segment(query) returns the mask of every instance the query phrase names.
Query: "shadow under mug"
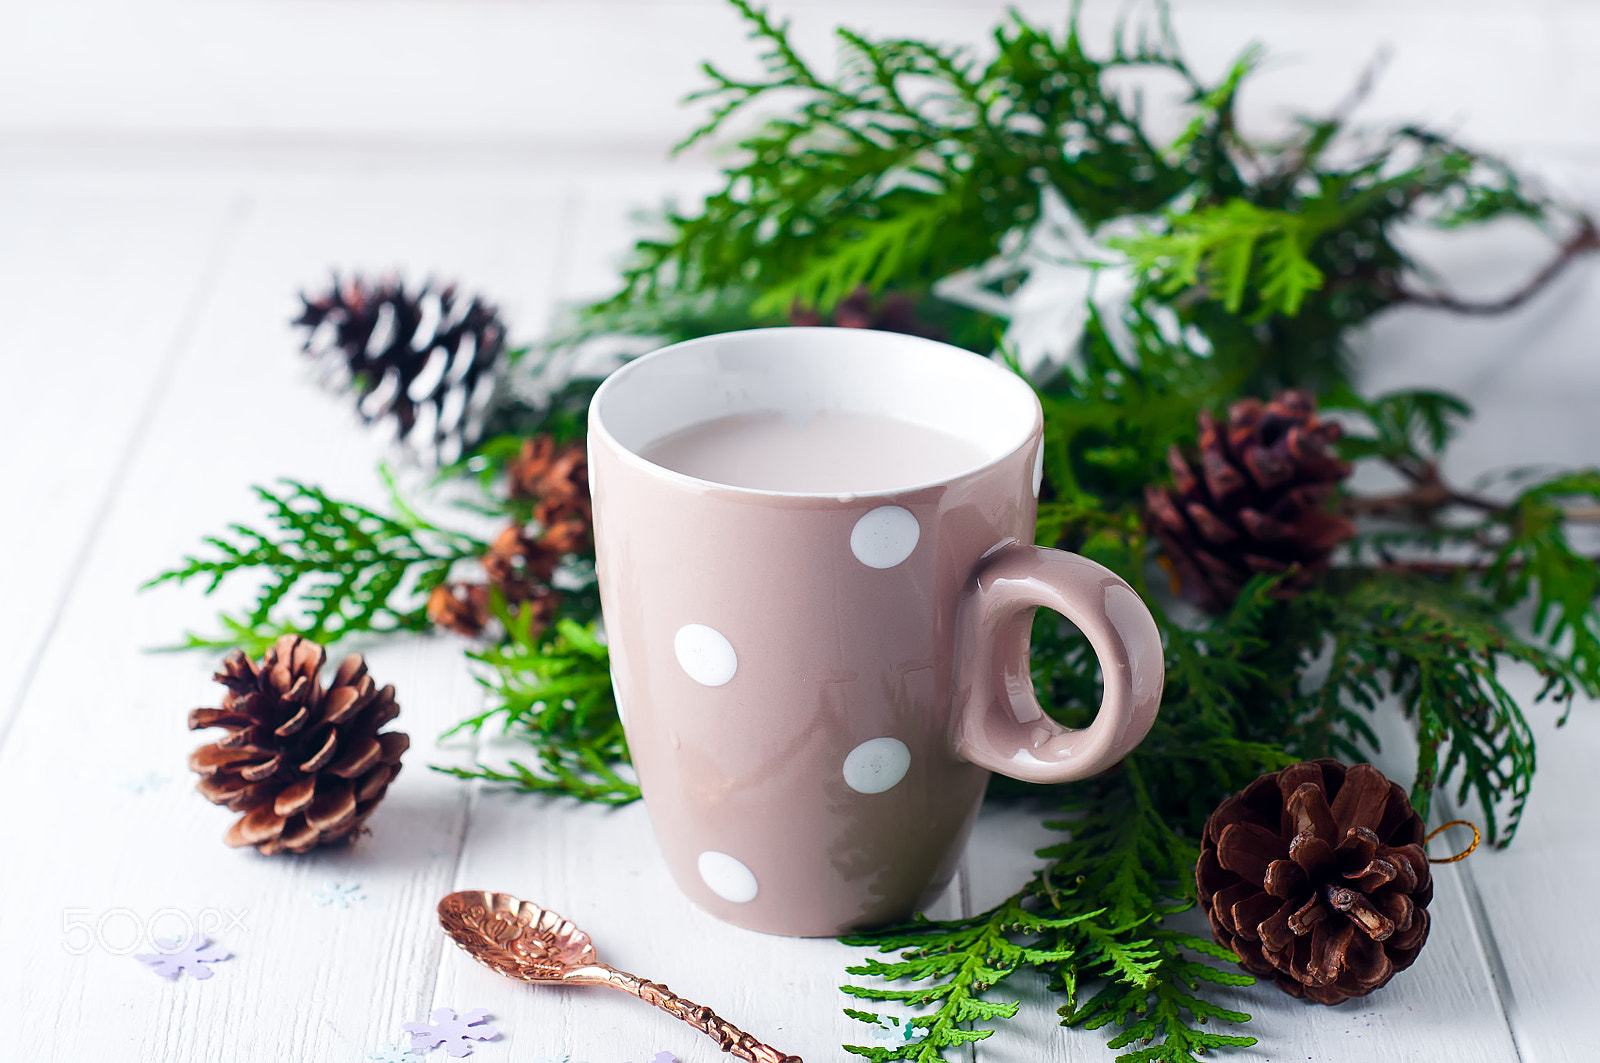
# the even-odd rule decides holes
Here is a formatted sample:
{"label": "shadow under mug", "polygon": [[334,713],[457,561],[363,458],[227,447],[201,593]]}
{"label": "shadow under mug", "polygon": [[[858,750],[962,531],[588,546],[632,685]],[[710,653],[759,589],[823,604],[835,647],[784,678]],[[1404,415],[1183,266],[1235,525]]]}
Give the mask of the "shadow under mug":
{"label": "shadow under mug", "polygon": [[[993,361],[941,343],[899,334],[840,328],[774,328],[713,336],[669,346],[621,367],[598,388],[589,411],[589,445],[600,589],[618,704],[645,803],[666,861],[683,892],[713,915],[746,928],[786,935],[832,935],[904,919],[949,883],[992,770],[1036,783],[1080,780],[1114,765],[1142,740],[1157,713],[1164,677],[1160,635],[1146,606],[1122,578],[1081,556],[1031,545],[1042,474],[1042,412],[1031,386]],[[981,462],[942,480],[859,494],[768,491],[711,483],[651,463],[640,452],[673,432],[729,415],[775,411],[803,418],[824,409],[874,415],[958,435],[982,452]],[[1032,692],[1028,659],[1032,613],[1039,605],[1058,611],[1082,630],[1099,658],[1105,695],[1097,717],[1085,730],[1065,730],[1043,713]]]}

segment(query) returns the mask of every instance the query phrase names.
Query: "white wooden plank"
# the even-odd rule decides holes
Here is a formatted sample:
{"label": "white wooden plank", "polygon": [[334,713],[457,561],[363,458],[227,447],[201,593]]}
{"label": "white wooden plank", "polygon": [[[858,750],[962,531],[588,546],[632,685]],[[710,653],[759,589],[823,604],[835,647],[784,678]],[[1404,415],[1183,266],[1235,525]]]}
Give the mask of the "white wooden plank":
{"label": "white wooden plank", "polygon": [[[7,863],[0,954],[21,958],[0,971],[0,993],[25,1017],[15,1047],[29,1058],[163,1060],[357,1059],[398,1038],[400,1022],[422,1017],[438,957],[431,912],[453,873],[469,793],[460,783],[428,771],[434,735],[481,702],[452,642],[387,642],[370,655],[373,674],[397,686],[414,747],[367,840],[351,849],[272,860],[223,848],[219,839],[231,817],[193,794],[183,758],[202,739],[183,730],[188,707],[217,701],[210,657],[149,655],[145,649],[202,624],[213,608],[190,590],[134,595],[134,585],[231,520],[258,516],[244,488],[286,473],[322,483],[332,491],[376,501],[377,438],[361,431],[339,401],[315,394],[286,325],[296,286],[321,281],[329,264],[435,270],[498,296],[526,330],[540,330],[552,287],[556,197],[462,177],[407,179],[368,175],[352,180],[258,185],[253,210],[114,499],[0,758],[0,802],[38,812],[18,818],[5,834],[9,854],[29,853],[25,877]],[[166,983],[105,946],[74,956],[63,950],[63,911],[80,907],[89,920],[125,908],[144,920],[165,906],[193,916],[209,908],[242,911],[244,924],[216,934],[235,955],[210,981]],[[317,909],[307,893],[334,877],[359,881],[369,900],[348,913]],[[172,780],[142,797],[121,789],[124,778],[150,771]],[[113,949],[124,943],[133,923],[119,914],[107,923]]]}
{"label": "white wooden plank", "polygon": [[[1539,772],[1517,837],[1507,850],[1482,849],[1459,865],[1463,888],[1487,932],[1488,959],[1497,979],[1522,1059],[1531,1063],[1585,1063],[1600,1057],[1600,1036],[1591,1020],[1595,1001],[1600,999],[1600,975],[1591,959],[1596,944],[1587,912],[1592,884],[1600,874],[1593,817],[1593,766],[1600,753],[1600,704],[1586,700],[1574,707],[1569,724],[1557,731],[1547,711],[1532,710],[1538,742]],[[1511,684],[1523,701],[1530,702],[1540,686],[1533,676],[1520,675]],[[1475,819],[1475,809],[1461,808],[1452,814]]]}
{"label": "white wooden plank", "polygon": [[109,495],[118,487],[129,445],[147,425],[150,408],[207,292],[210,278],[238,225],[230,219],[230,196],[214,190],[189,197],[151,186],[131,189],[108,182],[62,186],[48,180],[0,178],[0,318],[6,322],[3,363],[10,397],[0,427],[0,485],[8,518],[0,522],[0,554],[14,560],[0,571],[0,597],[13,604],[0,617],[0,741],[55,618],[59,600],[75,577]]}
{"label": "white wooden plank", "polygon": [[[640,3],[293,3],[247,0],[218,5],[195,0],[159,0],[134,7],[106,0],[61,0],[51,4],[12,4],[0,10],[0,127],[92,137],[123,131],[198,136],[226,144],[244,133],[324,144],[418,138],[446,145],[477,139],[558,138],[581,144],[669,144],[690,123],[675,101],[699,84],[698,61],[708,57],[741,69],[754,63],[732,9],[716,0]],[[1444,122],[1489,145],[1591,144],[1586,128],[1600,98],[1600,78],[1582,50],[1600,28],[1600,14],[1581,0],[1512,6],[1487,0],[1445,5],[1436,0],[1282,5],[1258,0],[1185,0],[1174,13],[1183,43],[1200,70],[1214,75],[1251,40],[1262,40],[1279,59],[1245,95],[1251,115],[1279,117],[1290,106],[1325,106],[1338,99],[1367,60],[1384,44],[1396,45],[1399,57],[1371,101],[1370,115]],[[776,2],[775,14],[793,16],[797,42],[825,65],[834,54],[833,25],[950,41],[983,42],[1008,5],[979,2],[846,4],[831,2]],[[1092,39],[1100,41],[1125,4],[1096,0],[1085,12]],[[1018,6],[1039,19],[1060,20],[1065,6],[1055,0],[1033,0]]]}

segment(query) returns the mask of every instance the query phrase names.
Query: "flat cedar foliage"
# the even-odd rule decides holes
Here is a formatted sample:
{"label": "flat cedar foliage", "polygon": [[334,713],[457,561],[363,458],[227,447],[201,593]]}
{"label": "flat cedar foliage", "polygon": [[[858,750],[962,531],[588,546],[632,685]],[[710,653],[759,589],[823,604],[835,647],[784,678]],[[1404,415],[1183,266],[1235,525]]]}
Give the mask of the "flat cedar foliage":
{"label": "flat cedar foliage", "polygon": [[[1458,490],[1440,475],[1441,456],[1469,410],[1458,398],[1430,391],[1361,395],[1348,342],[1355,327],[1406,303],[1466,314],[1514,309],[1600,241],[1589,218],[1530,189],[1510,166],[1419,127],[1353,130],[1349,107],[1295,121],[1277,140],[1247,140],[1234,121],[1235,99],[1261,57],[1252,47],[1214,83],[1188,68],[1160,11],[1093,52],[1072,18],[1063,30],[1008,17],[982,48],[868,38],[840,28],[837,71],[824,75],[796,54],[783,24],[745,0],[733,0],[760,53],[760,72],[743,78],[706,65],[708,118],[683,144],[714,143],[725,161],[721,188],[690,208],[668,207],[634,250],[615,296],[580,310],[546,351],[604,334],[671,339],[784,322],[796,307],[823,313],[861,289],[904,294],[953,341],[1005,357],[1000,321],[936,296],[941,279],[1013,253],[1055,196],[1104,248],[1135,282],[1114,315],[1092,306],[1072,358],[1035,381],[1046,416],[1046,477],[1036,538],[1092,557],[1126,577],[1148,600],[1167,639],[1167,697],[1149,737],[1117,770],[1069,787],[994,786],[1054,809],[1045,866],[1009,900],[969,919],[915,923],[846,940],[871,949],[850,971],[851,1016],[903,1036],[846,1050],[876,1061],[957,1059],[961,1045],[994,1035],[1019,1008],[1003,984],[1020,970],[1044,974],[1066,1025],[1108,1030],[1119,1060],[1186,1062],[1212,1050],[1254,1044],[1217,988],[1250,984],[1230,953],[1166,922],[1195,903],[1196,838],[1212,808],[1260,774],[1312,756],[1365,761],[1379,746],[1375,716],[1398,712],[1416,733],[1414,803],[1423,814],[1440,792],[1481,822],[1495,845],[1511,842],[1536,769],[1532,726],[1503,679],[1513,668],[1538,674],[1540,712],[1560,719],[1576,696],[1600,695],[1600,565],[1573,540],[1600,504],[1600,470],[1506,475],[1488,495]],[[1143,488],[1165,480],[1168,448],[1194,448],[1198,413],[1287,386],[1307,387],[1347,425],[1343,457],[1389,470],[1394,492],[1340,497],[1362,530],[1330,570],[1292,597],[1258,576],[1224,615],[1202,616],[1173,600],[1145,524]],[[265,588],[250,614],[225,618],[225,643],[259,644],[288,629],[324,640],[347,633],[421,628],[425,594],[483,543],[430,525],[398,501],[391,519],[293,483],[267,492],[270,526],[208,541],[218,556],[190,559],[157,581],[265,573]],[[566,595],[557,621],[542,629],[502,609],[502,638],[468,653],[489,694],[487,710],[460,728],[500,728],[530,744],[530,762],[454,773],[614,805],[636,799],[591,591]],[[1394,239],[1401,226],[1465,227],[1511,216],[1543,229],[1553,243],[1550,266],[1499,301],[1474,305],[1435,288]],[[1036,622],[1032,674],[1042,702],[1066,726],[1085,726],[1099,705],[1093,653],[1076,630],[1045,614]],[[465,481],[481,480],[489,511],[526,519],[493,490],[494,472],[526,434],[579,435],[594,381],[572,380],[545,406],[503,406]],[[1150,131],[1127,73],[1179,100],[1180,133],[1160,140]]]}

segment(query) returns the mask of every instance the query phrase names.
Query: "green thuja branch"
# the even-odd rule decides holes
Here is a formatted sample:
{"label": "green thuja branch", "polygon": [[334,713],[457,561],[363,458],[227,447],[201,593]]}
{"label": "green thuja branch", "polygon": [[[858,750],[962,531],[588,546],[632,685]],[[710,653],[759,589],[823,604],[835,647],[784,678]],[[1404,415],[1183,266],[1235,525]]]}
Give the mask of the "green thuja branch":
{"label": "green thuja branch", "polygon": [[1110,61],[1089,57],[1074,30],[1061,37],[1014,18],[994,32],[995,57],[984,63],[967,49],[907,40],[874,41],[846,29],[839,32],[841,59],[836,77],[821,76],[801,59],[787,39],[787,27],[745,0],[733,0],[762,51],[763,74],[752,80],[733,78],[708,64],[709,87],[695,96],[712,104],[712,118],[690,135],[685,145],[719,134],[734,113],[781,94],[789,99],[788,116],[769,119],[738,141],[736,161],[724,171],[725,185],[691,214],[668,210],[662,238],[640,240],[618,295],[589,312],[603,321],[624,315],[639,325],[639,307],[684,293],[754,289],[753,317],[785,312],[792,302],[827,309],[857,286],[925,289],[936,279],[995,254],[1004,235],[1037,219],[1041,187],[1059,187],[1074,207],[1093,219],[1157,208],[1190,180],[1147,139],[1132,110],[1100,81],[1107,68],[1164,67],[1187,85],[1194,82],[1167,35],[1125,44]]}
{"label": "green thuja branch", "polygon": [[[987,912],[965,920],[917,923],[845,941],[899,955],[891,962],[869,957],[848,972],[907,987],[851,984],[840,988],[851,997],[918,1008],[909,1042],[889,1048],[846,1045],[847,1050],[875,1061],[912,1060],[924,1063],[945,1059],[944,1050],[992,1035],[992,1023],[1014,1016],[1018,1003],[986,996],[1021,969],[1045,972],[1053,990],[1066,995],[1062,1024],[1095,1029],[1112,1024],[1122,1028],[1109,1047],[1143,1046],[1118,1058],[1193,1063],[1197,1052],[1256,1043],[1253,1037],[1197,1029],[1212,1018],[1240,1024],[1250,1017],[1209,1003],[1196,994],[1202,983],[1247,986],[1254,979],[1205,960],[1233,961],[1233,954],[1199,938],[1162,927],[1163,918],[1191,906],[1194,848],[1172,830],[1150,800],[1136,756],[1123,763],[1122,781],[1064,807],[1074,818],[1051,826],[1071,831],[1069,838],[1039,853],[1052,862],[1016,895]],[[882,1024],[880,1013],[850,1010],[861,1021]],[[1103,986],[1080,1004],[1080,986]]]}
{"label": "green thuja branch", "polygon": [[1600,696],[1600,614],[1594,606],[1600,594],[1600,559],[1576,549],[1569,530],[1577,506],[1588,507],[1582,515],[1589,524],[1600,519],[1600,470],[1588,469],[1561,474],[1528,487],[1493,517],[1503,531],[1503,540],[1495,551],[1483,579],[1497,606],[1504,609],[1529,600],[1534,605],[1533,628],[1551,649],[1570,661],[1574,679],[1589,696]]}
{"label": "green thuja branch", "polygon": [[1232,199],[1221,205],[1200,207],[1168,216],[1164,230],[1110,242],[1112,246],[1127,253],[1132,264],[1162,296],[1171,296],[1191,287],[1201,287],[1232,315],[1242,312],[1247,293],[1254,291],[1258,300],[1253,314],[1260,319],[1275,314],[1296,316],[1307,294],[1323,286],[1324,274],[1307,256],[1313,239],[1339,222],[1339,215],[1305,210],[1296,213],[1262,208],[1242,199]]}
{"label": "green thuja branch", "polygon": [[187,557],[183,565],[158,575],[143,586],[201,580],[208,595],[237,573],[256,572],[265,580],[248,613],[221,615],[225,635],[209,638],[187,635],[187,648],[241,646],[256,655],[281,634],[292,633],[325,644],[350,634],[427,630],[426,601],[429,593],[446,579],[455,562],[480,555],[486,546],[471,536],[433,526],[399,503],[400,516],[388,517],[355,503],[333,499],[318,487],[284,479],[281,489],[253,488],[268,510],[269,524],[263,529],[231,524],[228,535],[205,538],[214,555]]}
{"label": "green thuja branch", "polygon": [[629,758],[611,682],[609,650],[597,636],[596,626],[562,618],[550,633],[537,630],[531,609],[512,613],[499,606],[495,612],[506,628],[505,641],[467,655],[480,666],[478,680],[489,693],[489,708],[445,732],[444,739],[463,733],[477,735],[492,724],[500,734],[532,746],[539,760],[533,766],[512,759],[508,771],[479,764],[472,768],[435,767],[459,778],[509,784],[521,790],[566,796],[618,806],[639,799],[638,784],[618,770]]}

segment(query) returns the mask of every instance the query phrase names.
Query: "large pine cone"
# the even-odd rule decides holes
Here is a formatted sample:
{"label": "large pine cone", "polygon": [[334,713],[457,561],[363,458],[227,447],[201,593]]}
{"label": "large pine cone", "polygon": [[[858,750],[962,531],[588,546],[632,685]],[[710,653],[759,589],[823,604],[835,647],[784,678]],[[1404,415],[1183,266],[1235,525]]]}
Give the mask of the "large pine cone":
{"label": "large pine cone", "polygon": [[1206,611],[1224,612],[1255,573],[1289,573],[1279,585],[1280,594],[1303,587],[1327,564],[1334,548],[1356,532],[1351,520],[1328,511],[1327,504],[1337,486],[1350,474],[1350,469],[1330,449],[1341,433],[1339,424],[1318,420],[1312,395],[1291,388],[1265,404],[1253,398],[1235,402],[1220,425],[1209,412],[1201,412],[1198,472],[1175,445],[1168,456],[1174,487],[1146,487],[1146,501],[1153,531],[1158,535],[1183,593]]}
{"label": "large pine cone", "polygon": [[1372,992],[1415,961],[1428,936],[1432,880],[1424,848],[1423,824],[1402,789],[1369,763],[1348,767],[1330,759],[1297,764],[1260,778],[1219,806],[1206,823],[1196,875],[1201,900],[1218,943],[1237,952],[1246,971],[1273,978],[1289,994],[1329,1005]]}
{"label": "large pine cone", "polygon": [[257,665],[239,649],[229,654],[215,679],[229,689],[220,708],[195,708],[189,718],[190,729],[224,727],[229,733],[219,741],[200,747],[189,757],[190,768],[202,776],[198,789],[210,801],[244,813],[224,837],[229,846],[255,845],[261,853],[306,852],[319,845],[353,838],[400,770],[400,758],[410,744],[406,733],[378,731],[399,714],[392,685],[377,689],[360,655],[346,656],[325,691],[319,677],[327,655],[321,646],[292,635],[280,638]]}
{"label": "large pine cone", "polygon": [[404,443],[415,434],[424,451],[441,461],[452,461],[477,440],[495,393],[497,364],[505,346],[506,331],[494,307],[475,297],[462,304],[451,285],[436,289],[429,283],[409,292],[400,280],[389,277],[374,283],[356,275],[342,282],[336,274],[330,289],[317,295],[301,294],[303,311],[291,324],[305,328],[304,352],[330,368],[336,384],[357,391],[357,410],[367,423],[392,417],[397,438]]}

